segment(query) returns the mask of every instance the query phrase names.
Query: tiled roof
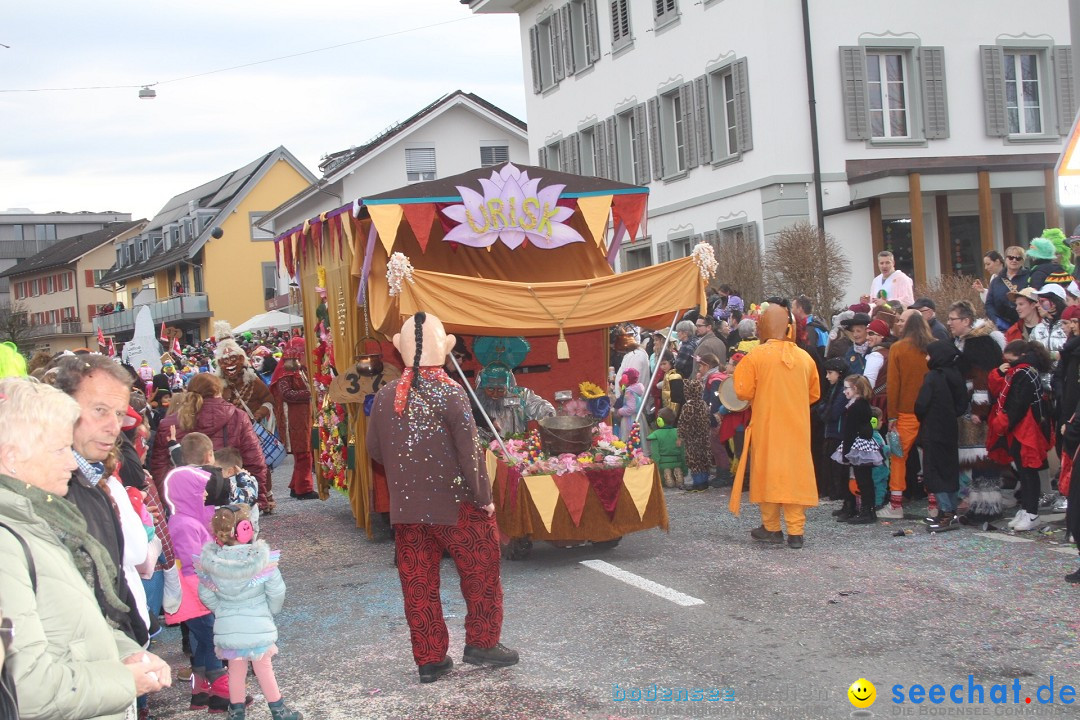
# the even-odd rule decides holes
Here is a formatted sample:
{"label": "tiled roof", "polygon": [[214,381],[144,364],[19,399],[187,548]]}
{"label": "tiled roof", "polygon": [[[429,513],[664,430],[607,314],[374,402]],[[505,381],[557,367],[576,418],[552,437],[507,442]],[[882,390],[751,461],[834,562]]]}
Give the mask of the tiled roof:
{"label": "tiled roof", "polygon": [[7,277],[41,271],[66,265],[102,246],[111,243],[114,238],[147,221],[145,219],[133,221],[110,223],[101,229],[62,240],[0,273],[0,277]]}

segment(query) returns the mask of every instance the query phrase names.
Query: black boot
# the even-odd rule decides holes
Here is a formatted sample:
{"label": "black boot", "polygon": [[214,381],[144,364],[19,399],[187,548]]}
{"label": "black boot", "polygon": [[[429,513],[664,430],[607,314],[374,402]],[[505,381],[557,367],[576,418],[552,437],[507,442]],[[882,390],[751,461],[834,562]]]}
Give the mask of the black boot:
{"label": "black boot", "polygon": [[845,499],[842,507],[838,510],[833,512],[837,522],[845,522],[852,517],[856,515],[855,499],[853,497]]}
{"label": "black boot", "polygon": [[877,520],[876,514],[872,506],[870,506],[861,510],[858,515],[852,517],[845,521],[847,524],[856,525],[875,524]]}

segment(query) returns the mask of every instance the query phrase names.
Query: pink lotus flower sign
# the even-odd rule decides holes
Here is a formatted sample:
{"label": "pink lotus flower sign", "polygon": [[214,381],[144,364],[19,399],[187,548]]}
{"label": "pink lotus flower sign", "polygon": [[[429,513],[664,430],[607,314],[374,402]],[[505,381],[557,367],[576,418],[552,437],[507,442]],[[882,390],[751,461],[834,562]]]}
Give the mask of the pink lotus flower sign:
{"label": "pink lotus flower sign", "polygon": [[490,179],[480,179],[482,194],[464,186],[457,186],[464,203],[445,208],[443,212],[448,218],[460,223],[444,236],[444,241],[481,248],[491,246],[499,239],[512,250],[527,240],[540,248],[550,249],[585,240],[577,231],[565,223],[573,213],[573,209],[556,205],[565,184],[552,184],[540,189],[541,178],[529,179],[528,174],[508,163],[500,172],[493,171]]}

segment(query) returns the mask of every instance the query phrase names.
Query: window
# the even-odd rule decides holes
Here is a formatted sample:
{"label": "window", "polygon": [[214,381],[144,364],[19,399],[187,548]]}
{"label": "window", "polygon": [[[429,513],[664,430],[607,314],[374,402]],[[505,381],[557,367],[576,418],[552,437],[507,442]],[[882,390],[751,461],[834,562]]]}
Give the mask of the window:
{"label": "window", "polygon": [[610,4],[612,28],[612,48],[613,52],[628,46],[632,44],[631,25],[629,11],[629,0],[611,0]]}
{"label": "window", "polygon": [[647,244],[645,246],[636,248],[628,248],[624,251],[622,271],[626,271],[640,269],[652,265],[652,250],[651,245]]}
{"label": "window", "polygon": [[611,135],[608,139],[609,144],[614,140],[614,148],[609,146],[608,159],[609,165],[609,176],[619,181],[632,184],[643,184],[649,182],[650,177],[646,105],[642,103],[615,116]]}
{"label": "window", "polygon": [[1071,48],[1030,41],[1018,47],[1000,46],[981,46],[986,129],[987,135],[1001,137],[1009,141],[1052,140],[1070,132],[1076,110],[1076,99],[1072,85]]}
{"label": "window", "polygon": [[538,162],[543,167],[554,170],[562,170],[560,151],[562,146],[561,141],[557,141],[538,150]]}
{"label": "window", "polygon": [[41,287],[39,281],[35,279],[30,281],[31,297],[37,297],[41,295]]}
{"label": "window", "polygon": [[866,52],[867,74],[867,88],[869,103],[869,116],[872,138],[909,138],[909,130],[906,73],[907,58],[906,54],[893,52]]}
{"label": "window", "polygon": [[25,241],[24,226],[21,224],[14,224],[13,227],[14,236],[14,240],[19,241]]}
{"label": "window", "polygon": [[480,163],[481,167],[486,167],[501,164],[509,161],[509,148],[505,145],[500,145],[496,146],[482,146],[480,149]]}
{"label": "window", "polygon": [[676,19],[679,15],[677,5],[677,0],[654,0],[654,15],[657,28]]}
{"label": "window", "polygon": [[941,139],[949,137],[949,125],[943,47],[920,47],[915,40],[906,46],[892,47],[845,46],[840,48],[842,92],[844,107],[845,135],[848,140],[866,140],[873,144],[924,144],[927,139]]}
{"label": "window", "polygon": [[744,152],[753,149],[747,60],[741,59],[713,71],[695,81],[695,96],[701,127],[697,130],[702,162],[722,162],[737,158]]}
{"label": "window", "polygon": [[151,247],[151,254],[155,254],[162,251],[164,248],[164,241],[162,233],[154,233],[149,236]]}
{"label": "window", "polygon": [[57,239],[56,232],[56,224],[37,224],[35,227],[35,239],[38,241],[54,241]]}
{"label": "window", "polygon": [[406,159],[407,182],[427,181],[436,179],[436,161],[434,148],[428,147],[424,148],[409,148],[405,149]]}
{"label": "window", "polygon": [[108,269],[97,269],[93,271],[93,277],[94,285],[97,286],[100,284],[101,280],[109,271]]}
{"label": "window", "polygon": [[56,292],[55,281],[55,276],[50,275],[44,278],[45,286],[45,294],[52,294]]}
{"label": "window", "polygon": [[118,268],[124,266],[124,247],[116,247],[116,265]]}
{"label": "window", "polygon": [[258,226],[266,212],[249,212],[249,222],[251,229],[251,241],[273,241],[274,237],[273,233]]}
{"label": "window", "polygon": [[579,72],[592,66],[600,57],[599,35],[597,21],[596,0],[572,0],[568,6],[569,24],[570,28],[568,36],[563,36],[570,46],[569,56],[573,64],[567,66],[567,74]]}
{"label": "window", "polygon": [[577,132],[579,167],[579,174],[587,176],[598,176],[597,152],[598,148],[597,141],[596,132],[598,125],[594,125],[590,127]]}
{"label": "window", "polygon": [[61,290],[66,291],[73,289],[73,275],[69,272],[65,272],[60,275],[60,280]]}
{"label": "window", "polygon": [[264,262],[261,267],[262,269],[262,280],[264,291],[264,300],[271,300],[277,296],[277,268],[275,262]]}
{"label": "window", "polygon": [[673,177],[698,164],[695,132],[694,103],[694,83],[686,83],[648,102],[653,175],[655,179]]}

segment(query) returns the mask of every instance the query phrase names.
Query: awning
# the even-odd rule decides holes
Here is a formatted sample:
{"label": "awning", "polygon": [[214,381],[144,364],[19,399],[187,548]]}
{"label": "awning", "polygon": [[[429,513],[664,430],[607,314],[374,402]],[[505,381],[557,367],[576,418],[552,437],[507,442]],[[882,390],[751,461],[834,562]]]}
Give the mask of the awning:
{"label": "awning", "polygon": [[470,334],[535,336],[557,334],[561,328],[568,333],[607,327],[627,321],[652,329],[669,327],[675,311],[706,305],[705,291],[706,283],[692,257],[615,275],[582,280],[526,283],[448,274],[416,269],[413,283],[404,282],[400,295],[394,299],[383,293],[371,293],[372,318],[379,330],[388,335],[396,333],[404,320],[418,311],[429,312],[440,318],[450,332]]}

